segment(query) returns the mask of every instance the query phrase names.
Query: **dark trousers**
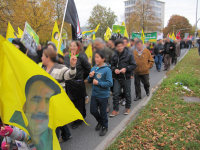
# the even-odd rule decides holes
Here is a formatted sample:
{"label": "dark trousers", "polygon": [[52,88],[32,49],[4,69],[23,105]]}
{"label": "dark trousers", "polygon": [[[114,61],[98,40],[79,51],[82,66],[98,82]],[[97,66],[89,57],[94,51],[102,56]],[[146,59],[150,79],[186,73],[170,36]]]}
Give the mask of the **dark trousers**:
{"label": "dark trousers", "polygon": [[134,75],[135,79],[135,89],[136,97],[141,97],[141,88],[140,83],[141,81],[144,85],[144,88],[147,94],[147,92],[149,92],[150,85],[149,78],[149,74],[144,75],[140,75],[136,74]]}
{"label": "dark trousers", "polygon": [[198,48],[199,54],[200,56],[200,43],[199,45],[199,50]]}
{"label": "dark trousers", "polygon": [[121,93],[121,89],[123,88],[123,92],[125,96],[126,102],[125,108],[126,107],[128,109],[130,109],[131,105],[131,79],[126,80],[122,80],[114,79],[114,85],[115,85],[113,89],[113,108],[115,111],[119,111],[119,97]]}
{"label": "dark trousers", "polygon": [[[94,116],[98,123],[101,123],[103,127],[104,127],[108,128],[108,124],[107,111],[107,106],[108,98],[100,98],[93,96],[92,95],[91,100],[90,111],[93,116]],[[99,114],[98,108],[99,106],[100,112]]]}
{"label": "dark trousers", "polygon": [[78,109],[81,114],[82,114],[83,118],[87,117],[86,116],[86,112],[85,103],[85,97],[83,97],[83,98],[72,101],[77,109]]}
{"label": "dark trousers", "polygon": [[[77,109],[78,109],[81,114],[82,114],[83,118],[87,117],[86,116],[85,100],[85,97],[83,97],[83,98],[72,101]],[[81,120],[77,120],[76,122],[75,120],[75,123],[80,124],[84,121]]]}
{"label": "dark trousers", "polygon": [[165,64],[165,69],[168,70],[169,70],[171,65],[172,60],[172,56],[171,58],[169,54],[165,54],[164,60]]}
{"label": "dark trousers", "polygon": [[63,125],[65,126],[59,127],[57,128],[56,131],[57,138],[59,139],[60,131],[61,129],[61,136],[63,140],[68,140],[70,138],[71,134],[67,126],[68,125]]}

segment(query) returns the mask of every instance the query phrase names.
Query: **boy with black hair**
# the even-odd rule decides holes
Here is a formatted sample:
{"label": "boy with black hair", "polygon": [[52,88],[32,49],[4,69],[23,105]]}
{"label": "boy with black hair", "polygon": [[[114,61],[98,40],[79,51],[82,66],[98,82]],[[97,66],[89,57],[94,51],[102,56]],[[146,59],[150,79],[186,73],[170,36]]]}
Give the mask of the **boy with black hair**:
{"label": "boy with black hair", "polygon": [[131,101],[131,81],[132,71],[135,70],[136,66],[137,66],[134,59],[133,53],[130,53],[130,52],[127,47],[124,46],[124,42],[122,39],[118,39],[115,41],[115,45],[116,49],[117,50],[112,58],[111,65],[111,69],[113,73],[114,80],[113,95],[113,111],[110,115],[110,117],[114,117],[119,114],[119,96],[121,92],[121,88],[123,88],[123,90],[125,97],[126,100],[125,109],[124,115],[128,115],[130,113]]}
{"label": "boy with black hair", "polygon": [[[101,130],[99,135],[102,136],[106,135],[108,128],[107,108],[107,104],[110,92],[110,87],[114,86],[113,85],[112,74],[111,68],[110,70],[110,65],[105,63],[105,58],[106,56],[105,51],[97,50],[95,54],[95,63],[96,65],[92,68],[88,78],[88,83],[92,83],[92,93],[90,109],[91,114],[94,116],[98,123],[95,129],[97,131]],[[100,112],[99,114],[98,108],[99,106]]]}

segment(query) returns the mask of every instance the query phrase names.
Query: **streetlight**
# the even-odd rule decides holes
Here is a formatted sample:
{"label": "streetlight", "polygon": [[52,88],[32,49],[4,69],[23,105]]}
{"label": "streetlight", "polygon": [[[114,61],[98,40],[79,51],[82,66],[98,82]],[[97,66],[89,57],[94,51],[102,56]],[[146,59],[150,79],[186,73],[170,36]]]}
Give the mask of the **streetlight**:
{"label": "streetlight", "polygon": [[192,28],[183,28],[185,29],[181,29],[177,30],[176,35],[178,34],[178,31],[190,29]]}
{"label": "streetlight", "polygon": [[177,25],[173,25],[173,34],[174,32],[174,26],[175,26]]}

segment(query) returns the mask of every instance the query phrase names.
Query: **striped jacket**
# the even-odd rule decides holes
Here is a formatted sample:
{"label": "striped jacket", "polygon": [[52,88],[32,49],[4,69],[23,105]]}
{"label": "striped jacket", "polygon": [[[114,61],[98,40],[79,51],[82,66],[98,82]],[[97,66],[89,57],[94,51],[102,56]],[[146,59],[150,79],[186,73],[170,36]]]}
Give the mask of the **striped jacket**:
{"label": "striped jacket", "polygon": [[[54,65],[48,73],[55,79],[59,82],[61,86],[65,89],[65,80],[69,80],[75,77],[76,73],[76,68],[74,67],[69,68],[64,65],[56,63]],[[46,71],[48,69],[45,67],[42,68]]]}

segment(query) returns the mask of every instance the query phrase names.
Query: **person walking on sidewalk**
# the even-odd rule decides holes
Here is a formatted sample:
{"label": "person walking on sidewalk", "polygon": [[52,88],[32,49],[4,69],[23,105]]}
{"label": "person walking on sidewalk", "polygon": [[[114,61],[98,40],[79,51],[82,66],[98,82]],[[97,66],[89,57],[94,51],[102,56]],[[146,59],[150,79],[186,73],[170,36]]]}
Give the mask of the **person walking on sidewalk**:
{"label": "person walking on sidewalk", "polygon": [[[70,44],[70,53],[64,57],[64,63],[66,67],[69,67],[70,65],[70,60],[73,55],[76,55],[77,59],[76,67],[77,71],[75,77],[71,80],[65,82],[66,86],[65,88],[68,95],[70,99],[82,115],[84,119],[86,117],[85,98],[86,94],[85,79],[87,79],[91,69],[91,65],[88,61],[86,55],[83,53],[81,53],[82,49],[81,49],[82,47],[78,41],[72,41]],[[72,123],[72,129],[76,129],[83,121],[81,120],[77,120]]]}
{"label": "person walking on sidewalk", "polygon": [[180,45],[179,40],[175,39],[177,40],[174,40],[175,48],[174,63],[176,66],[177,63],[177,59],[180,55]]}
{"label": "person walking on sidewalk", "polygon": [[[107,132],[108,127],[107,108],[107,103],[109,98],[110,92],[110,87],[112,87],[113,86],[112,73],[110,64],[106,64],[104,61],[106,56],[105,51],[103,51],[97,50],[95,54],[95,61],[96,65],[92,68],[88,78],[88,83],[92,83],[92,93],[90,109],[91,114],[94,116],[98,123],[95,129],[97,131],[101,130],[99,135],[102,136],[104,136]],[[99,106],[100,112],[99,114],[98,108]]]}
{"label": "person walking on sidewalk", "polygon": [[123,39],[117,39],[115,42],[115,46],[117,51],[112,58],[111,67],[111,71],[112,69],[114,79],[113,96],[113,111],[110,115],[110,117],[115,117],[118,113],[119,115],[119,96],[121,92],[121,89],[122,87],[125,95],[126,101],[125,109],[126,107],[124,114],[127,115],[130,113],[131,103],[131,81],[132,69],[133,71],[136,67],[137,66],[135,62],[133,54],[125,47],[124,48],[124,44]]}
{"label": "person walking on sidewalk", "polygon": [[149,50],[145,48],[143,48],[143,41],[139,39],[139,40],[136,41],[136,44],[137,50],[132,53],[134,53],[134,57],[137,65],[137,69],[136,67],[134,74],[135,80],[135,85],[136,97],[134,101],[137,101],[141,99],[141,92],[140,81],[144,84],[145,92],[146,90],[146,95],[149,96],[150,94],[150,89],[149,91],[150,86],[149,77],[149,69],[153,67],[154,61],[151,54]]}
{"label": "person walking on sidewalk", "polygon": [[170,69],[171,64],[172,60],[173,55],[174,57],[175,50],[175,46],[173,42],[172,43],[168,37],[166,39],[166,43],[164,45],[164,59],[165,67],[163,71],[169,71]]}
{"label": "person walking on sidewalk", "polygon": [[198,45],[198,49],[199,55],[200,57],[200,36],[199,39],[197,41]]}
{"label": "person walking on sidewalk", "polygon": [[158,72],[160,72],[162,63],[163,56],[163,52],[164,46],[162,43],[162,42],[161,38],[158,42],[158,44],[156,44],[154,48],[153,53],[155,56],[155,61],[156,67]]}

